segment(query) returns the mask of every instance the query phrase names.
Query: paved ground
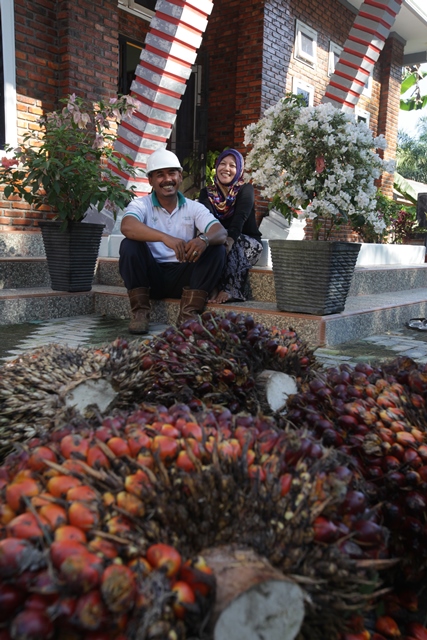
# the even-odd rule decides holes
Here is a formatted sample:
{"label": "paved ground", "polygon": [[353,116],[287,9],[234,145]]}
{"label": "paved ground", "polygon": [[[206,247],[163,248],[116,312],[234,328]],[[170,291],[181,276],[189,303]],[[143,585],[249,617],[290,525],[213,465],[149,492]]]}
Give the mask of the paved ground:
{"label": "paved ground", "polygon": [[[127,330],[127,321],[108,318],[96,315],[90,315],[4,326],[0,327],[0,364],[12,360],[24,352],[49,343],[67,344],[71,346],[83,345],[95,346],[109,342],[118,337],[135,338]],[[326,366],[332,366],[338,362],[346,362],[354,364],[360,361],[372,363],[402,355],[408,356],[421,363],[427,363],[427,332],[417,331],[403,327],[398,330],[343,344],[333,348],[320,348],[316,350],[317,357]],[[150,334],[154,335],[164,330],[167,325],[153,324],[150,328]]]}

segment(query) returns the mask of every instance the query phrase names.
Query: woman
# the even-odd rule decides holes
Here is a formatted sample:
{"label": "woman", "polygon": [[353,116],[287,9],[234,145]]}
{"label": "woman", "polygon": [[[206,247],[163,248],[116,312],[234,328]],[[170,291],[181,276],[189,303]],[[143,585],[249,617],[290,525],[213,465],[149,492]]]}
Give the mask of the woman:
{"label": "woman", "polygon": [[216,172],[213,185],[200,191],[199,201],[211,211],[226,229],[228,235],[226,243],[227,253],[227,260],[217,291],[213,292],[208,302],[221,303],[246,300],[245,287],[249,270],[257,261],[262,250],[261,235],[256,224],[253,186],[243,180],[244,166],[244,161],[240,152],[234,149],[227,149],[218,156],[215,166]]}

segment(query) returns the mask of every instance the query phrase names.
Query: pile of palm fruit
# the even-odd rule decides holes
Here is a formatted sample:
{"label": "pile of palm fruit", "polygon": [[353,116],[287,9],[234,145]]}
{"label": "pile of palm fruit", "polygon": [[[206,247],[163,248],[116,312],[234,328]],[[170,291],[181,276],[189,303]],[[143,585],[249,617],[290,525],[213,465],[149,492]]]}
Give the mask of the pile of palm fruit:
{"label": "pile of palm fruit", "polygon": [[[427,369],[407,359],[376,367],[364,364],[321,370],[312,353],[292,330],[280,331],[256,325],[251,317],[230,313],[222,317],[209,313],[168,330],[152,341],[139,343],[119,340],[98,350],[49,348],[23,357],[0,370],[0,442],[13,450],[0,468],[0,640],[44,638],[102,640],[212,639],[213,630],[206,624],[215,599],[215,576],[204,559],[205,550],[237,543],[252,549],[305,590],[305,616],[297,640],[382,640],[389,638],[427,640],[418,600],[425,579],[427,539],[426,507],[427,457],[426,418]],[[96,411],[85,417],[61,404],[65,390],[85,378],[107,377],[118,391],[114,410],[105,416]],[[266,367],[295,376],[299,391],[289,399],[286,413],[270,415],[258,396],[255,378]]]}

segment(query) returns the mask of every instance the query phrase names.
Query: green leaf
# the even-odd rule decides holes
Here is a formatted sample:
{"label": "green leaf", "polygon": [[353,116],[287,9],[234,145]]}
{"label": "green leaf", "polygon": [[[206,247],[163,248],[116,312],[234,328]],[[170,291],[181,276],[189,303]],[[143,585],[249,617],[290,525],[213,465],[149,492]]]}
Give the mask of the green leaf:
{"label": "green leaf", "polygon": [[417,84],[418,78],[416,73],[411,73],[402,81],[401,88],[401,94],[403,94],[412,87]]}

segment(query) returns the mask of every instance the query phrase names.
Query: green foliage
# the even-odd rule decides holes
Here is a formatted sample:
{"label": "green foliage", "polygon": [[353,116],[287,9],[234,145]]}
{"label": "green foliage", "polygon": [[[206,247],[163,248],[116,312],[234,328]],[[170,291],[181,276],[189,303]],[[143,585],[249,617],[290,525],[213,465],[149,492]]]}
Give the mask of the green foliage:
{"label": "green foliage", "polygon": [[39,118],[40,136],[34,140],[32,132],[25,135],[21,146],[15,149],[7,146],[8,155],[13,154],[12,158],[3,158],[0,168],[0,184],[5,185],[4,194],[6,198],[17,195],[37,209],[46,205],[52,208],[65,229],[70,222],[83,220],[90,206],[96,206],[100,211],[105,205],[116,215],[117,210],[124,208],[135,195],[133,190],[126,190],[119,176],[110,169],[109,165],[130,175],[136,174],[126,158],[117,156],[112,148],[117,134],[111,129],[112,123],[131,113],[137,102],[128,95],[110,100],[109,105],[103,102],[92,103],[73,95],[61,100],[65,107]]}
{"label": "green foliage", "polygon": [[417,123],[416,133],[415,137],[411,136],[405,132],[399,132],[398,139],[398,144],[396,156],[398,172],[405,178],[427,183],[427,116],[422,116]]}
{"label": "green foliage", "polygon": [[405,95],[412,87],[413,91],[405,98],[402,97],[400,101],[400,109],[405,111],[418,110],[427,107],[427,95],[421,95],[420,82],[423,78],[427,76],[427,72],[421,71],[420,64],[405,68],[405,72],[401,86],[401,96]]}
{"label": "green foliage", "polygon": [[210,186],[214,183],[215,171],[215,163],[221,151],[214,151],[208,150],[205,158],[200,158],[198,154],[194,153],[186,158],[185,158],[183,163],[184,167],[183,175],[185,180],[185,192],[187,196],[196,199],[198,198],[202,184],[202,176],[204,176],[206,186]]}

